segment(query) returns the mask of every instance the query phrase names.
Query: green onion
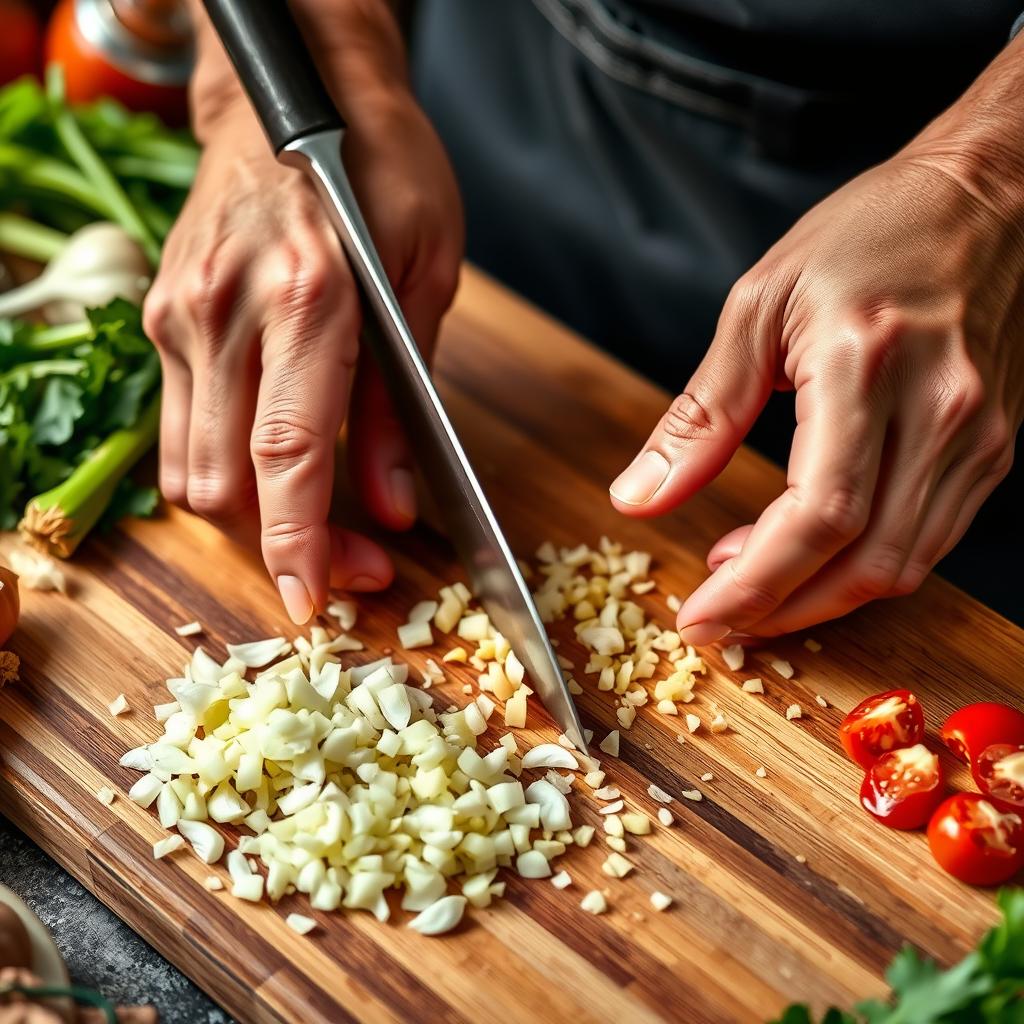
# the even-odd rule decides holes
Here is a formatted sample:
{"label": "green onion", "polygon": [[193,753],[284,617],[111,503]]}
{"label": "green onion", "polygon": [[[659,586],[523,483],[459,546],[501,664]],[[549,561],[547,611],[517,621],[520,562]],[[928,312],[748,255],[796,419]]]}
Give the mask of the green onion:
{"label": "green onion", "polygon": [[62,232],[13,213],[0,213],[0,249],[13,255],[43,263],[49,262],[63,247],[67,240],[67,235]]}
{"label": "green onion", "polygon": [[46,70],[46,90],[53,108],[54,125],[61,142],[83,174],[107,204],[118,223],[141,244],[154,267],[159,263],[160,247],[149,228],[116,178],[88,140],[70,109],[65,105],[63,71],[59,65],[51,64]]}

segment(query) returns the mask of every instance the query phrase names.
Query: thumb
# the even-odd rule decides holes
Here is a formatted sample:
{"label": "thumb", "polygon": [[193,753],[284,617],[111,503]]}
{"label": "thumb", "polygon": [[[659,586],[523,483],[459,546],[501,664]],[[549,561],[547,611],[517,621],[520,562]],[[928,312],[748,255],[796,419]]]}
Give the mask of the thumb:
{"label": "thumb", "polygon": [[722,315],[714,341],[683,393],[674,399],[638,455],[610,486],[611,503],[622,513],[639,517],[662,514],[689,498],[720,473],[743,440],[765,404],[774,386],[777,345],[754,333],[754,323],[762,316],[730,296]]}

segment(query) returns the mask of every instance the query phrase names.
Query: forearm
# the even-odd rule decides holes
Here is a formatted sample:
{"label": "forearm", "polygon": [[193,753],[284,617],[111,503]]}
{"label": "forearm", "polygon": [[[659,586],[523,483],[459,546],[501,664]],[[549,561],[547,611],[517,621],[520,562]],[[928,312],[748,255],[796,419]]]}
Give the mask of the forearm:
{"label": "forearm", "polygon": [[981,199],[1015,217],[1024,216],[1024,32],[1020,32],[976,80],[961,98],[925,128],[907,147],[909,153],[939,161]]}
{"label": "forearm", "polygon": [[[290,6],[299,22],[316,63],[339,109],[347,116],[347,108],[387,102],[394,92],[408,90],[407,62],[404,43],[388,3],[384,0],[291,0]],[[197,30],[197,62],[190,86],[190,102],[193,130],[202,143],[224,113],[236,110],[246,103],[240,84],[200,0],[189,0]]]}

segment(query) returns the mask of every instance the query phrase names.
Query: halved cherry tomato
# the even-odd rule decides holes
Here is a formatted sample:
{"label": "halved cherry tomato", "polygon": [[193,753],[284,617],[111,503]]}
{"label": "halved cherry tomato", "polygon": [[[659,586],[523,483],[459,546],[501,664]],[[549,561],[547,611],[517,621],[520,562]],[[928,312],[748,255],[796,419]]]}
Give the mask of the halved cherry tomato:
{"label": "halved cherry tomato", "polygon": [[972,772],[976,783],[981,791],[995,800],[1024,808],[1024,745],[994,744],[985,749],[972,764]]}
{"label": "halved cherry tomato", "polygon": [[907,690],[901,689],[878,694],[865,699],[846,716],[839,729],[840,739],[849,757],[864,768],[868,768],[882,755],[896,748],[911,746],[920,742],[924,735],[924,721],[921,706],[914,694]]}
{"label": "halved cherry tomato", "polygon": [[957,793],[946,800],[937,808],[929,824],[927,832],[930,848],[937,863],[956,878],[972,885],[995,885],[1008,880],[1024,866],[1024,824],[1019,814],[998,809],[990,800],[977,794]]}
{"label": "halved cherry tomato", "polygon": [[943,778],[938,757],[921,743],[907,748],[899,748],[882,755],[867,771],[860,790],[861,803],[868,812],[888,827],[906,830],[920,828],[926,824],[944,794]]}
{"label": "halved cherry tomato", "polygon": [[970,764],[988,747],[994,744],[1024,745],[1024,713],[1010,706],[995,702],[979,702],[967,706],[957,711],[946,720],[940,732],[941,737],[956,757]]}

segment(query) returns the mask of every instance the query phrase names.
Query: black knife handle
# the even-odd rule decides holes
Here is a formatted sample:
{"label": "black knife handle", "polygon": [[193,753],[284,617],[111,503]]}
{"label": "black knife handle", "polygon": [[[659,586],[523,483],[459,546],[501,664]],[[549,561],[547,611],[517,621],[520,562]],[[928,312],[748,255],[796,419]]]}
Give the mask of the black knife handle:
{"label": "black knife handle", "polygon": [[279,153],[290,142],[319,131],[344,128],[344,122],[326,89],[286,0],[204,0],[205,7],[251,101],[275,152]]}

